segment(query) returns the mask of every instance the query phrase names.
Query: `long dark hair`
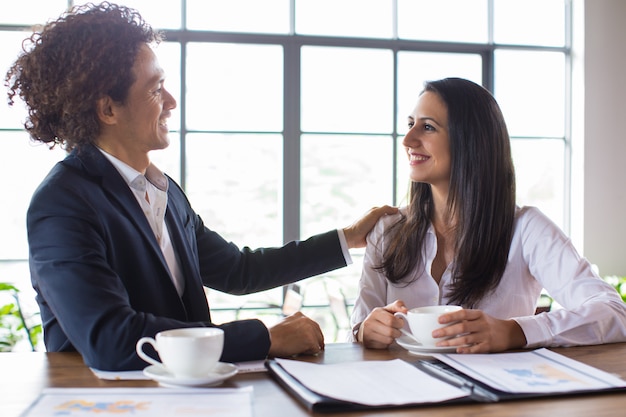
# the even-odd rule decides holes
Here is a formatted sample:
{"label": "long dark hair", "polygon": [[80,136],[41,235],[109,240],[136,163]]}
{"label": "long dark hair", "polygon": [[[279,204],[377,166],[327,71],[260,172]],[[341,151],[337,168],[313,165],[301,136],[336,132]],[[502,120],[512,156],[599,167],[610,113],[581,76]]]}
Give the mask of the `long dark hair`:
{"label": "long dark hair", "polygon": [[[445,290],[449,292],[450,302],[472,308],[486,295],[497,286],[506,267],[512,235],[515,207],[515,177],[507,128],[499,106],[491,94],[484,88],[470,81],[458,78],[447,78],[441,80],[426,82],[423,90],[438,94],[447,107],[451,165],[450,185],[447,206],[448,213],[455,222],[455,256],[451,285]],[[385,232],[389,242],[383,254],[382,263],[378,267],[392,283],[404,283],[408,275],[416,266],[425,267],[424,252],[424,241],[432,220],[434,205],[430,184],[414,182],[410,187],[407,214]]]}

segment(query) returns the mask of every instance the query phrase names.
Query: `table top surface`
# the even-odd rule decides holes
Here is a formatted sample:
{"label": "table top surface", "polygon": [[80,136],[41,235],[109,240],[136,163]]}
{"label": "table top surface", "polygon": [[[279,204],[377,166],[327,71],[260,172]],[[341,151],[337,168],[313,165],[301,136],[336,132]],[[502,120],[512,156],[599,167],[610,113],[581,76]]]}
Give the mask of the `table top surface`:
{"label": "table top surface", "polygon": [[[509,401],[499,403],[422,406],[408,408],[344,412],[333,414],[310,413],[284,390],[266,372],[238,374],[221,385],[227,387],[254,387],[253,416],[260,417],[281,415],[292,417],[314,415],[354,417],[352,416],[419,416],[440,417],[479,416],[483,417],[530,416],[561,416],[565,417],[584,416],[626,416],[626,396],[624,392],[591,394],[571,396]],[[0,417],[18,417],[37,397],[43,388],[52,387],[157,387],[158,383],[147,380],[137,380],[111,381],[98,379],[83,362],[81,356],[75,353],[0,353]],[[349,361],[403,359],[413,363],[421,358],[395,345],[387,350],[364,349],[360,344],[352,343],[327,344],[325,352],[317,356],[302,356],[297,359],[319,363],[337,363]],[[626,343],[604,345],[550,349],[561,354],[619,376],[626,380]]]}

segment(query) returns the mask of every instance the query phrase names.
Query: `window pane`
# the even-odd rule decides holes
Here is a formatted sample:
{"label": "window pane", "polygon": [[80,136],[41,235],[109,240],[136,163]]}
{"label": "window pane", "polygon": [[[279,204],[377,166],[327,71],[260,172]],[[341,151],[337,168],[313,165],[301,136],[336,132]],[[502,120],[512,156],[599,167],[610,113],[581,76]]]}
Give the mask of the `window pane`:
{"label": "window pane", "polygon": [[550,52],[514,51],[499,50],[495,51],[495,95],[502,109],[511,136],[561,137],[564,135],[565,113],[565,77],[566,71],[564,54]]}
{"label": "window pane", "polygon": [[289,0],[187,0],[187,28],[194,30],[227,31],[255,33],[289,33]]}
{"label": "window pane", "polygon": [[372,207],[391,203],[393,194],[392,185],[392,141],[389,136],[317,135],[303,135],[301,147],[301,236],[306,237],[321,232],[349,225],[361,215]]}
{"label": "window pane", "polygon": [[282,305],[282,287],[278,287],[270,290],[240,296],[219,292],[220,291],[205,288],[209,302],[211,314],[211,319],[213,323],[224,323],[237,320],[250,319],[257,319],[261,321],[268,327],[275,325],[282,319],[280,306]]}
{"label": "window pane", "polygon": [[529,205],[536,206],[562,228],[564,227],[564,158],[565,148],[562,140],[546,139],[529,140],[513,139],[511,143],[514,162],[516,171],[517,201],[518,205]]}
{"label": "window pane", "polygon": [[[280,246],[282,242],[282,141],[281,135],[199,134],[187,134],[187,181],[186,192],[193,208],[202,218],[206,226],[241,248],[247,246],[252,248],[274,246]],[[260,318],[269,326],[277,317],[277,309],[234,312],[230,311],[219,311],[220,307],[230,309],[242,307],[281,305],[282,288],[272,290],[241,296],[230,295],[214,290],[207,290],[213,321],[219,323],[252,316]]]}
{"label": "window pane", "polygon": [[565,0],[526,0],[522,1],[494,0],[494,41],[499,44],[520,44],[550,46],[563,46],[565,42]]}
{"label": "window pane", "polygon": [[206,226],[241,247],[246,246],[255,247],[282,244],[282,136],[269,134],[264,135],[216,134],[188,134],[186,148],[187,166],[187,193],[193,208],[203,219]]}
{"label": "window pane", "polygon": [[180,144],[180,134],[171,132],[169,134],[170,144],[166,149],[158,150],[150,152],[150,160],[162,171],[171,177],[175,181],[180,184],[181,180],[180,167],[180,157],[181,153]]}
{"label": "window pane", "polygon": [[396,179],[397,183],[395,193],[396,191],[396,206],[406,206],[408,203],[408,193],[410,185],[408,156],[407,152],[402,143],[404,136],[399,136],[397,140],[397,154],[396,152],[397,164]]}
{"label": "window pane", "polygon": [[381,50],[353,48],[302,47],[301,123],[302,131],[390,133],[392,129],[393,109],[393,58],[391,50]]}
{"label": "window pane", "polygon": [[283,127],[283,56],[282,47],[273,45],[262,45],[199,43],[190,43],[187,48],[187,128],[194,130],[239,131],[268,131],[281,132]]}
{"label": "window pane", "polygon": [[486,42],[488,33],[488,17],[487,0],[398,0],[398,37],[406,39],[465,42]]}
{"label": "window pane", "polygon": [[[48,20],[55,19],[63,13],[67,8],[68,0],[20,0],[22,1],[11,2],[9,7],[5,1],[3,13],[0,16],[0,23],[5,24],[27,25],[42,24],[46,23]],[[11,9],[8,13],[6,9]]]}
{"label": "window pane", "polygon": [[398,111],[397,130],[403,134],[407,132],[407,118],[417,104],[418,94],[423,90],[423,82],[427,80],[435,80],[447,77],[459,77],[468,79],[482,85],[482,58],[476,54],[460,54],[416,52],[398,52]]}
{"label": "window pane", "polygon": [[[137,10],[148,24],[157,29],[177,29],[181,28],[181,0],[153,1],[155,0],[121,0],[113,2]],[[98,3],[100,1],[76,1],[75,4]]]}
{"label": "window pane", "polygon": [[310,35],[345,36],[356,37],[389,38],[393,36],[393,17],[392,2],[385,0],[296,0],[296,6],[296,33]]}
{"label": "window pane", "polygon": [[[25,32],[21,31],[13,32],[0,31],[0,44],[4,46],[0,50],[0,73],[4,79],[8,70],[18,57],[22,50],[22,41],[31,35],[31,32]],[[7,90],[5,87],[2,91],[3,96],[2,105],[0,105],[0,128],[22,129],[27,113],[23,102],[16,95],[14,105],[10,107],[5,104],[7,99]]]}
{"label": "window pane", "polygon": [[0,218],[0,229],[2,233],[2,239],[0,239],[0,259],[28,259],[28,250],[26,230],[26,213],[33,193],[55,163],[65,157],[65,152],[58,147],[51,151],[46,144],[33,143],[26,132],[2,132],[3,152],[0,153],[0,177],[7,179],[18,179],[4,181],[2,194],[9,198],[3,198],[3,214]]}

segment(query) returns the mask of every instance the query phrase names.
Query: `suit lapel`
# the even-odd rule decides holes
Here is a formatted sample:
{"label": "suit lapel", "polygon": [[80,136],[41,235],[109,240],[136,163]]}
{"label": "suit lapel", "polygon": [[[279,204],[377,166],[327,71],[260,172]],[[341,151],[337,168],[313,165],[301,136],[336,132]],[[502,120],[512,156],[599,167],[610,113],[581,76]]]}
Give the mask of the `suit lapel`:
{"label": "suit lapel", "polygon": [[186,308],[190,320],[195,320],[210,321],[209,309],[199,271],[198,266],[198,260],[193,256],[197,254],[191,247],[188,239],[193,237],[188,237],[183,220],[188,221],[193,221],[193,219],[185,219],[185,213],[181,213],[176,204],[176,197],[168,192],[168,204],[166,214],[166,221],[172,243],[178,256],[178,258],[185,280],[185,290],[182,298]]}
{"label": "suit lapel", "polygon": [[[92,145],[88,145],[78,152],[74,151],[73,154],[80,163],[82,169],[99,182],[110,200],[116,203],[121,213],[133,222],[137,230],[146,242],[146,247],[157,255],[168,276],[170,275],[169,270],[161,249],[147,220],[135,196],[123,178],[116,169],[96,147]],[[74,165],[71,160],[67,162]]]}

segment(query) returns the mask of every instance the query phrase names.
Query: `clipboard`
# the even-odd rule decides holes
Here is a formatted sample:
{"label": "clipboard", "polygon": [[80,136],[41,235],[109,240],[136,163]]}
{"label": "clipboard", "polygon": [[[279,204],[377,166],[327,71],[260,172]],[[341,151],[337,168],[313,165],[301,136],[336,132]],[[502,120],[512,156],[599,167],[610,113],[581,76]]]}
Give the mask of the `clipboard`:
{"label": "clipboard", "polygon": [[[312,412],[333,412],[382,409],[441,406],[449,404],[492,403],[533,398],[561,397],[575,395],[585,395],[626,391],[626,383],[620,379],[619,386],[573,390],[564,392],[509,392],[497,389],[466,374],[445,362],[436,358],[418,360],[409,363],[430,376],[460,389],[464,391],[467,395],[463,397],[438,402],[410,401],[400,404],[389,404],[372,406],[343,400],[320,394],[307,387],[285,369],[274,359],[266,361],[266,366],[270,374],[277,382],[281,386],[303,405],[308,410]],[[535,352],[527,352],[539,354],[548,350],[541,349]],[[562,357],[552,352],[548,352],[551,356]],[[573,361],[562,356],[563,360]]]}
{"label": "clipboard", "polygon": [[426,406],[434,406],[448,404],[455,404],[472,402],[476,402],[466,397],[440,402],[427,403],[419,402],[409,403],[398,405],[388,405],[374,406],[341,400],[316,393],[304,385],[289,373],[278,363],[274,359],[266,361],[266,366],[270,375],[275,379],[278,384],[300,402],[305,408],[311,412],[329,413],[333,412],[366,410],[383,409]]}

